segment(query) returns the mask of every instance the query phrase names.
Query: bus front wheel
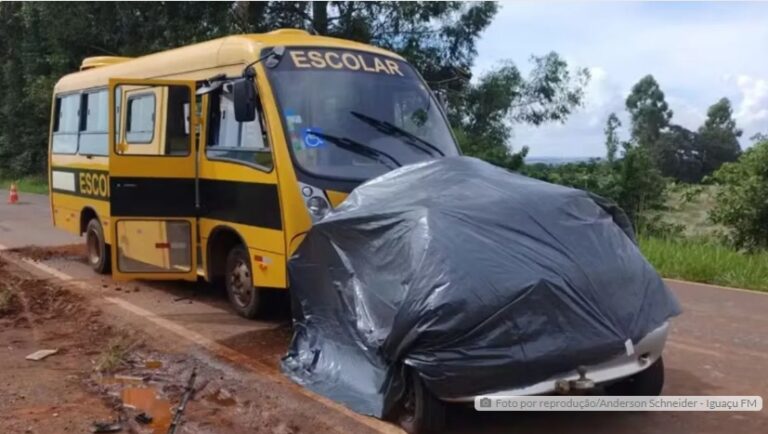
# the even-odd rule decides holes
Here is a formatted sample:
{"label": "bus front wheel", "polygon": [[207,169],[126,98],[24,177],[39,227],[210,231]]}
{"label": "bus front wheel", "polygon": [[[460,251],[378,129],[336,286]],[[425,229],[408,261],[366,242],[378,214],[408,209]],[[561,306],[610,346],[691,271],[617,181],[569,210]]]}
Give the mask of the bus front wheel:
{"label": "bus front wheel", "polygon": [[110,272],[111,259],[110,258],[110,247],[105,242],[102,225],[97,218],[92,218],[88,223],[86,229],[86,236],[87,258],[89,264],[93,270],[100,274],[106,274]]}
{"label": "bus front wheel", "polygon": [[260,302],[260,296],[258,288],[254,287],[253,283],[251,263],[247,249],[243,245],[238,245],[230,250],[227,256],[225,271],[225,283],[227,292],[230,302],[239,315],[250,319],[254,318],[259,314]]}

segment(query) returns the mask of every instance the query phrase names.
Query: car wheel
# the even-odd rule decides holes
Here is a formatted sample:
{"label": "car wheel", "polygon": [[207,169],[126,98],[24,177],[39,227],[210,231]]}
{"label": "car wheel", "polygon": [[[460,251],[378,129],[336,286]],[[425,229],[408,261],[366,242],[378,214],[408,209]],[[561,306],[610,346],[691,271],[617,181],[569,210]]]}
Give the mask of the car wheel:
{"label": "car wheel", "polygon": [[227,257],[225,269],[225,283],[228,296],[231,304],[240,316],[251,319],[258,315],[260,306],[260,295],[258,290],[253,284],[251,263],[249,255],[245,247],[241,246],[236,246],[230,250]]}
{"label": "car wheel", "polygon": [[403,396],[400,401],[396,414],[398,423],[408,434],[418,434],[437,433],[442,432],[446,422],[446,404],[441,401],[430,392],[419,377],[415,374],[411,374],[407,376],[406,389]]}
{"label": "car wheel", "polygon": [[86,232],[87,261],[93,270],[100,274],[106,274],[110,272],[111,265],[110,248],[105,242],[102,225],[98,219],[94,218],[87,223]]}
{"label": "car wheel", "polygon": [[651,366],[640,372],[617,382],[606,387],[607,394],[612,395],[641,396],[659,396],[662,391],[664,383],[664,367],[663,360],[660,356]]}

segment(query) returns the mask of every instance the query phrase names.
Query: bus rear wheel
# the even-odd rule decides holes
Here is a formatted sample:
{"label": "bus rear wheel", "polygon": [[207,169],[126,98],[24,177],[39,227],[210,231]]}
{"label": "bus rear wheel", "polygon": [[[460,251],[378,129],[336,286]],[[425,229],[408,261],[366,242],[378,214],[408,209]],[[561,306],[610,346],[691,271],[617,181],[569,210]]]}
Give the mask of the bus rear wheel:
{"label": "bus rear wheel", "polygon": [[110,272],[111,261],[110,254],[110,248],[105,242],[102,226],[100,222],[97,218],[92,218],[88,223],[86,229],[86,236],[87,258],[89,264],[93,270],[100,274],[106,274]]}
{"label": "bus rear wheel", "polygon": [[231,304],[239,315],[251,319],[256,317],[260,312],[260,291],[253,284],[252,271],[250,258],[247,250],[243,245],[238,245],[230,250],[227,256],[225,268],[225,283],[228,296]]}

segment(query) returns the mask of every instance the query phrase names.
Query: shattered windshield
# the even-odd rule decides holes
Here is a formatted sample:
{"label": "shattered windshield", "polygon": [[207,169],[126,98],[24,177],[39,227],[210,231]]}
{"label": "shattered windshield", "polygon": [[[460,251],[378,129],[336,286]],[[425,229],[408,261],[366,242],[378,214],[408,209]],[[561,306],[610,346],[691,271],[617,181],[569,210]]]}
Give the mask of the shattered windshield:
{"label": "shattered windshield", "polygon": [[357,51],[313,48],[293,48],[288,51],[280,63],[269,71],[269,77],[279,105],[289,144],[296,162],[305,170],[315,175],[336,178],[364,180],[377,176],[399,166],[448,155],[457,155],[458,151],[448,125],[437,103],[420,78],[408,64],[390,57]]}

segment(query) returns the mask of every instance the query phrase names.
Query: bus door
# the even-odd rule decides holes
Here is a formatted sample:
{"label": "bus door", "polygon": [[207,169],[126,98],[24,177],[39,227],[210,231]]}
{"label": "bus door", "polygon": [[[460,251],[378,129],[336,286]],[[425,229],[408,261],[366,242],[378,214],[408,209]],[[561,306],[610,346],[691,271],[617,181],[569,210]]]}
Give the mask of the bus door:
{"label": "bus door", "polygon": [[195,83],[190,81],[109,79],[109,154],[111,255],[113,275],[116,279],[164,279],[197,280],[197,131],[199,122],[195,96]]}

